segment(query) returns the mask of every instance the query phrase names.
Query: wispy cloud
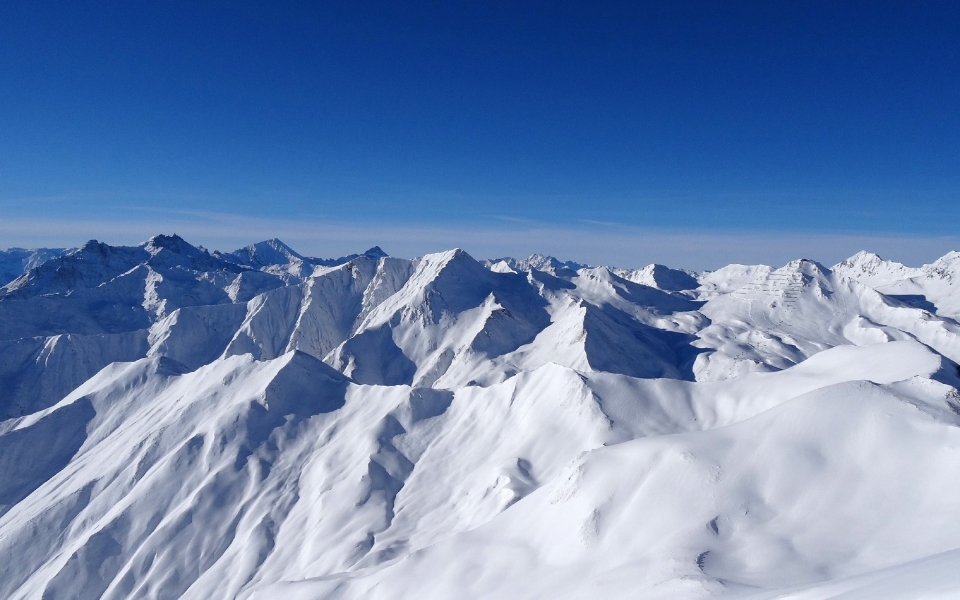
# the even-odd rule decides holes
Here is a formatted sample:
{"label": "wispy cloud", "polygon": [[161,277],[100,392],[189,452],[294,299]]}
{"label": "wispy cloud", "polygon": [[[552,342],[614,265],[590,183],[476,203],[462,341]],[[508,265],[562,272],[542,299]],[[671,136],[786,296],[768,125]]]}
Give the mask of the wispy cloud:
{"label": "wispy cloud", "polygon": [[816,233],[761,231],[740,232],[673,230],[634,227],[594,221],[570,227],[523,221],[488,221],[477,225],[405,224],[382,222],[336,221],[310,217],[299,219],[269,219],[214,212],[175,210],[146,210],[112,219],[26,218],[6,218],[0,221],[0,247],[75,246],[93,237],[113,244],[136,244],[158,233],[177,233],[194,243],[211,248],[232,249],[267,238],[279,237],[306,255],[337,256],[379,245],[391,254],[410,257],[461,246],[476,257],[523,256],[538,252],[587,263],[637,267],[654,262],[694,269],[712,269],[732,262],[780,264],[805,256],[830,265],[864,248],[914,266],[931,261],[950,250],[960,248],[960,236],[936,237],[848,233]]}

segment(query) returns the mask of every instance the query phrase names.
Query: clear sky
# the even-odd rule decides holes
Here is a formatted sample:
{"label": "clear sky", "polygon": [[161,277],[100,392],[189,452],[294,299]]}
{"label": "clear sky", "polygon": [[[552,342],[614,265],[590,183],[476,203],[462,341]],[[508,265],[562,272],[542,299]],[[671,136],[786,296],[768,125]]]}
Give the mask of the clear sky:
{"label": "clear sky", "polygon": [[828,262],[865,246],[908,262],[929,260],[960,243],[960,2],[601,2],[361,2],[35,2],[0,2],[0,245],[78,245],[89,236],[113,243],[137,241],[152,232],[176,230],[192,241],[224,248],[278,235],[305,253],[341,255],[375,243],[396,254],[409,255],[459,245],[482,256],[545,251],[570,259],[636,266],[656,260],[702,269],[730,261],[775,262],[804,254]]}

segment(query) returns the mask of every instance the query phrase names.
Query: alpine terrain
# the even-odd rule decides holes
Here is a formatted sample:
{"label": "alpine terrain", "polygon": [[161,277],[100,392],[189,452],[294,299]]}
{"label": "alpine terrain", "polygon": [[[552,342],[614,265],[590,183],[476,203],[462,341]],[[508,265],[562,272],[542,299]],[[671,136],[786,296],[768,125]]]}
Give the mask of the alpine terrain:
{"label": "alpine terrain", "polygon": [[862,252],[832,267],[799,259],[781,267],[734,265],[701,274],[654,265],[637,270],[582,265],[539,255],[478,261],[459,248],[410,260],[389,256],[378,248],[333,260],[302,256],[276,238],[224,254],[194,246],[177,236],[159,235],[134,248],[91,241],[77,248],[0,251],[0,598],[11,599],[591,599],[885,599],[960,598],[960,252],[915,269]]}

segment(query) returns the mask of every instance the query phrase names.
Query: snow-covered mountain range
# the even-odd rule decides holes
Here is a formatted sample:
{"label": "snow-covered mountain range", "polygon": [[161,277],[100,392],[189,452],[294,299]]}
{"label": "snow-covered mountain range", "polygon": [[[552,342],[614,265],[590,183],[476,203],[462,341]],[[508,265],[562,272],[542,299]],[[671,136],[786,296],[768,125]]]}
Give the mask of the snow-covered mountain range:
{"label": "snow-covered mountain range", "polygon": [[960,349],[960,252],[915,269],[862,252],[832,267],[800,259],[781,267],[733,265],[702,274],[653,265],[637,270],[583,265],[540,255],[477,261],[459,248],[410,260],[388,256],[379,248],[337,259],[305,258],[275,238],[230,253],[210,252],[175,236],[159,235],[136,247],[116,247],[90,240],[80,248],[0,251],[0,598],[396,599],[403,598],[960,598]]}

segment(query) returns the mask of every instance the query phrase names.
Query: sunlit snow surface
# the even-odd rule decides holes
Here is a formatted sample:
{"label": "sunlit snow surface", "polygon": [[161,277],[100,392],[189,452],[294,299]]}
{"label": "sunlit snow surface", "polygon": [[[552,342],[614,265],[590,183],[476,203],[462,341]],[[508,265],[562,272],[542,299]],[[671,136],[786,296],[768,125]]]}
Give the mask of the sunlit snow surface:
{"label": "sunlit snow surface", "polygon": [[510,599],[785,598],[795,599],[960,598],[960,324],[960,253],[914,269],[863,252],[831,268],[803,259],[778,267],[733,265],[701,275],[653,264],[640,270],[586,266],[542,256],[477,261],[459,249],[411,260],[388,257],[379,248],[331,261],[305,257],[274,239],[230,253],[208,252],[174,236],[158,236],[135,248],[89,243],[76,250],[0,251],[8,282],[0,290],[0,598]]}

